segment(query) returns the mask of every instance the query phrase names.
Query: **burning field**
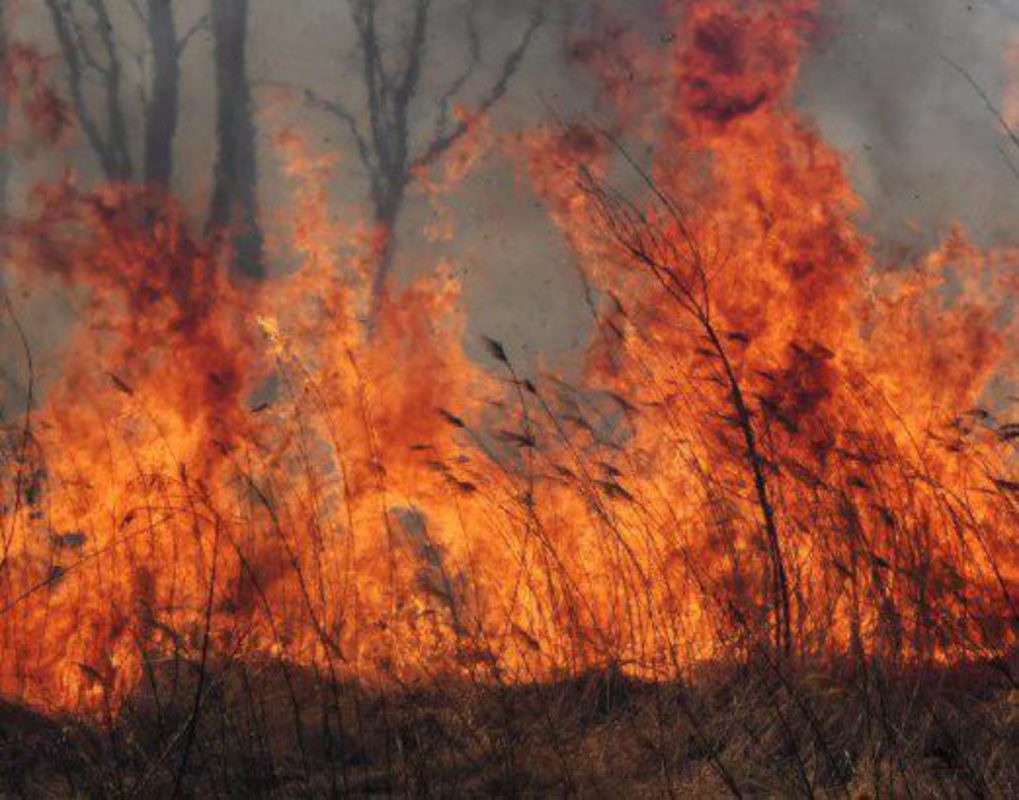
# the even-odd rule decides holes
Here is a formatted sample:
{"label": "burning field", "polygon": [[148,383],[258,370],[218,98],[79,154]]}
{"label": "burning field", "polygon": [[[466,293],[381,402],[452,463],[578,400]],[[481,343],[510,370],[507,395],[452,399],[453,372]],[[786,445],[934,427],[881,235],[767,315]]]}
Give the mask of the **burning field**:
{"label": "burning field", "polygon": [[[0,429],[0,797],[616,796],[1009,797],[1019,792],[1019,389],[1016,385],[1019,244],[945,223],[930,245],[881,250],[845,154],[828,142],[797,96],[812,55],[838,34],[838,15],[821,0],[677,0],[661,3],[512,3],[349,0],[330,10],[353,43],[330,92],[260,76],[247,39],[271,37],[280,9],[244,0],[24,0],[3,3],[3,179]],[[503,249],[565,264],[584,319],[553,322],[579,339],[567,357],[537,356],[486,327],[461,260],[483,264]],[[1011,89],[986,85],[949,54],[933,55],[1001,143],[1001,171],[1019,157]],[[514,112],[529,62],[554,55],[593,100],[580,114],[541,94],[536,118]],[[473,235],[469,211],[485,175],[501,175],[550,245],[509,218],[499,240]],[[174,143],[194,112],[210,119],[212,168],[200,176]],[[450,34],[463,52],[448,63],[436,54]],[[314,26],[327,3],[293,4]],[[187,92],[213,92],[204,112]]]}

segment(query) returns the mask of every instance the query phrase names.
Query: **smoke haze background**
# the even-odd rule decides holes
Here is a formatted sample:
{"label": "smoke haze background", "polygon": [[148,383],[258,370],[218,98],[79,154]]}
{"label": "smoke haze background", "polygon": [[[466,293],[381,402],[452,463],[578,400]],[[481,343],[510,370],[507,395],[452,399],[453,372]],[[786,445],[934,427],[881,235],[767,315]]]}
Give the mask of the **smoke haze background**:
{"label": "smoke haze background", "polygon": [[[956,220],[984,245],[1016,242],[1013,221],[1019,218],[1019,158],[981,97],[947,59],[963,67],[997,105],[1005,110],[1010,77],[1009,52],[1019,41],[1019,3],[1009,0],[828,0],[824,7],[822,34],[801,76],[797,102],[830,142],[844,153],[853,185],[863,198],[862,226],[873,238],[873,254],[881,264],[900,265],[935,242]],[[430,241],[421,233],[435,212],[422,194],[413,191],[400,221],[395,273],[402,280],[447,260],[462,279],[468,316],[467,350],[481,359],[480,333],[499,338],[516,358],[568,369],[589,338],[590,316],[572,256],[514,164],[495,147],[446,201],[456,234],[450,241]],[[268,236],[272,237],[274,213],[289,197],[274,146],[275,135],[289,127],[302,132],[317,152],[335,152],[339,157],[331,187],[337,218],[368,218],[368,186],[351,138],[341,124],[306,103],[304,90],[344,101],[361,121],[365,113],[357,44],[346,1],[340,0],[251,0],[248,69],[257,106],[261,206]],[[504,97],[491,114],[493,130],[505,134],[554,119],[598,119],[601,113],[594,78],[568,56],[568,43],[591,27],[596,4],[582,0],[544,3],[547,17]],[[215,148],[215,89],[210,36],[205,31],[194,36],[183,55],[174,189],[201,224],[210,195]],[[421,94],[413,122],[418,142],[432,129],[435,108],[426,101],[462,69],[469,54],[464,24],[466,2],[436,0]],[[482,67],[461,98],[466,107],[477,101],[526,26],[535,5],[525,0],[482,0],[477,22],[483,47]],[[95,160],[78,132],[56,153],[39,150],[16,161],[10,189],[11,207],[17,212],[34,182],[71,168],[86,183],[100,179]],[[42,373],[61,339],[71,304],[65,296],[20,297],[20,310]],[[667,70],[666,42],[673,26],[661,16],[658,0],[614,0],[602,5],[632,28]],[[22,0],[12,34],[60,58],[43,0]],[[110,0],[118,30],[138,48],[142,33],[126,0]],[[174,6],[179,31],[186,31],[206,14],[206,0],[179,0]],[[17,359],[9,329],[2,338],[6,363]],[[399,16],[400,0],[382,0],[383,15]],[[276,273],[293,267],[276,260],[269,265]],[[140,118],[133,118],[133,140],[139,140]]]}

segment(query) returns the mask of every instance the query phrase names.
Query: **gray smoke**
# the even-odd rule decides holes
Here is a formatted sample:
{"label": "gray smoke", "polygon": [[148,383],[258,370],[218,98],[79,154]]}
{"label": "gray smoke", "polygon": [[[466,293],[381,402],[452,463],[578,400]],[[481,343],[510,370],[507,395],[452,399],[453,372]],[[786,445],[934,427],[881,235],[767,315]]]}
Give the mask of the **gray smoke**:
{"label": "gray smoke", "polygon": [[1000,109],[1009,77],[1019,83],[1019,75],[1007,75],[1006,52],[1019,41],[1019,4],[1013,0],[871,0],[828,4],[828,23],[833,32],[805,67],[800,93],[801,103],[830,141],[848,156],[852,180],[866,205],[865,227],[878,238],[879,253],[886,257],[928,245],[953,221],[959,221],[983,244],[1015,242],[1014,220],[1019,219],[1019,182],[1008,163],[1019,165],[1019,155],[976,90],[950,62],[962,67]]}
{"label": "gray smoke", "polygon": [[[1013,241],[1012,220],[1019,218],[1019,182],[1006,159],[1019,168],[1019,157],[979,95],[948,60],[962,67],[995,103],[1001,103],[1007,80],[1004,54],[1019,37],[1019,1],[1007,0],[827,0],[824,36],[804,66],[797,102],[831,142],[845,152],[852,180],[867,209],[860,222],[875,238],[875,251],[882,259],[930,245],[957,219],[983,244]],[[469,348],[482,332],[504,342],[513,357],[528,360],[540,353],[547,364],[567,363],[588,338],[589,317],[569,251],[528,188],[506,160],[493,153],[449,200],[457,234],[452,242],[428,242],[420,233],[433,211],[423,199],[412,196],[400,218],[396,274],[405,278],[447,258],[463,277],[470,315]],[[343,153],[332,187],[338,209],[367,204],[370,188],[349,129],[303,101],[305,90],[344,104],[364,130],[367,112],[355,32],[346,0],[252,0],[249,69],[262,127],[260,159],[262,208],[268,221],[285,194],[268,127],[295,126],[320,146]],[[588,24],[596,4],[593,0],[545,1],[547,18],[492,117],[497,130],[518,130],[549,118],[598,115],[593,79],[564,56],[565,30]],[[210,36],[200,29],[184,50],[174,189],[201,220],[209,197],[214,154],[214,87]],[[479,101],[534,11],[534,0],[478,0],[475,21],[482,52],[477,69],[459,97],[465,107]],[[438,97],[471,60],[471,42],[465,26],[469,0],[435,0],[421,97]],[[79,136],[57,153],[38,152],[16,164],[11,184],[11,204],[17,208],[34,182],[71,166],[87,181],[98,176],[95,160]],[[601,3],[623,17],[665,58],[669,29],[655,0]],[[43,354],[59,339],[60,299],[36,298],[27,304],[32,341]],[[14,34],[58,53],[43,1],[22,3]],[[127,52],[137,56],[142,34],[131,0],[107,0]],[[424,142],[435,123],[436,103],[420,102],[411,117],[412,142]],[[179,31],[190,30],[206,14],[207,0],[180,0],[174,4]],[[379,0],[383,19],[406,19],[409,0]],[[390,24],[380,30],[383,45],[406,38],[406,25]],[[125,81],[137,80],[140,60],[128,63]],[[140,110],[128,121],[133,140],[138,141]]]}

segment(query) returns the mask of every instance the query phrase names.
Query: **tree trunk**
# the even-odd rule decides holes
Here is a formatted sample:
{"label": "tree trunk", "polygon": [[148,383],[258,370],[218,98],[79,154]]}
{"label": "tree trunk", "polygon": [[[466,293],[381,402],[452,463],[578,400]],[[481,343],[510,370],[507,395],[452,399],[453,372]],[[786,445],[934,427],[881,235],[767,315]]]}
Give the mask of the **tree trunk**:
{"label": "tree trunk", "polygon": [[250,86],[246,72],[246,57],[248,0],[212,0],[211,20],[214,40],[217,95],[217,131],[218,149],[214,188],[206,227],[210,232],[228,231],[232,234],[233,252],[231,274],[235,277],[262,279],[265,274],[263,259],[263,240],[258,221],[256,132],[252,116],[252,104]]}
{"label": "tree trunk", "polygon": [[152,49],[153,75],[149,105],[145,122],[144,180],[148,185],[165,192],[169,190],[173,161],[173,143],[178,122],[179,84],[180,77],[177,36],[172,6],[174,0],[148,0],[148,38]]}
{"label": "tree trunk", "polygon": [[402,207],[404,195],[401,182],[401,188],[390,192],[375,205],[374,222],[378,239],[374,259],[374,273],[372,282],[368,323],[370,332],[374,332],[375,325],[387,299],[388,286],[396,254],[396,227]]}

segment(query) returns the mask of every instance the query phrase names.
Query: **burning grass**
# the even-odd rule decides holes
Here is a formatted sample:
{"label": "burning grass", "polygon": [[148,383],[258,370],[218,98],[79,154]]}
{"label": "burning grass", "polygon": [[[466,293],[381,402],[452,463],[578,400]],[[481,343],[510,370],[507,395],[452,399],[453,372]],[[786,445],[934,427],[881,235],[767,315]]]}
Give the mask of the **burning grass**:
{"label": "burning grass", "polygon": [[[492,373],[464,356],[458,282],[441,271],[378,298],[371,285],[381,231],[335,224],[324,210],[326,172],[292,134],[279,139],[295,194],[285,253],[300,265],[293,274],[245,284],[227,278],[225,237],[195,235],[185,210],[152,191],[121,185],[81,191],[71,180],[38,190],[33,209],[7,237],[18,278],[34,286],[68,285],[81,304],[60,372],[39,389],[27,346],[28,403],[3,428],[0,488],[0,692],[60,717],[50,722],[19,706],[4,710],[1,731],[22,731],[29,745],[8,745],[2,776],[16,794],[463,794],[1008,795],[1016,790],[1017,491],[1014,408],[999,389],[1013,378],[1015,252],[983,253],[955,231],[939,251],[892,275],[878,272],[852,219],[857,207],[839,158],[793,110],[789,97],[814,6],[805,0],[757,10],[697,2],[680,25],[654,164],[640,165],[610,136],[578,126],[530,131],[507,144],[572,247],[589,283],[596,329],[581,382],[529,370],[499,341],[485,340]],[[621,163],[640,189],[622,192],[609,180]]]}

